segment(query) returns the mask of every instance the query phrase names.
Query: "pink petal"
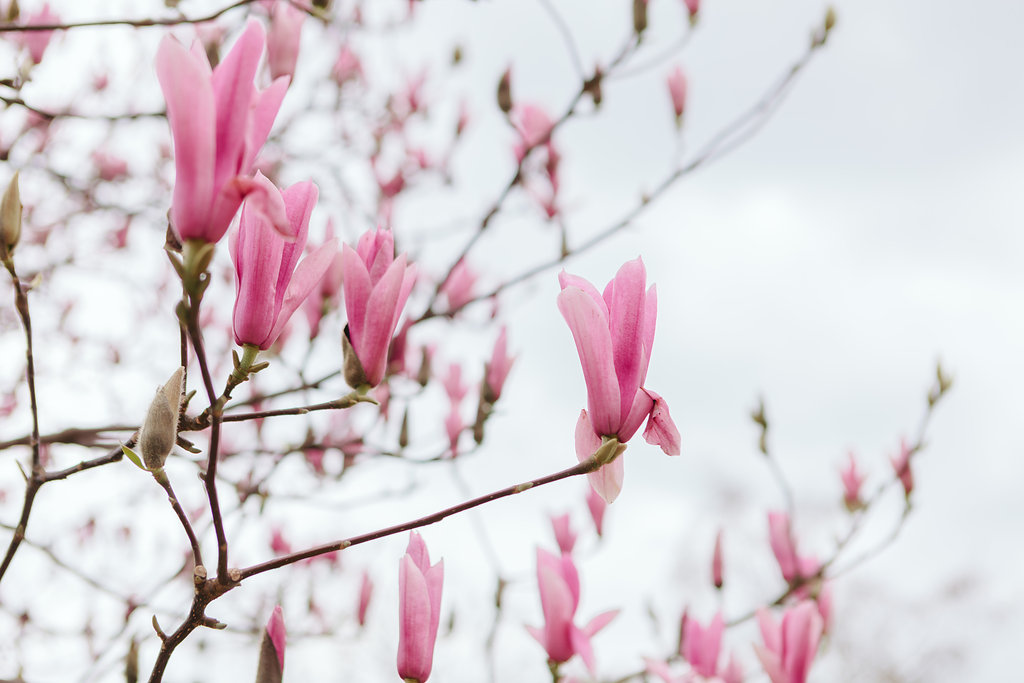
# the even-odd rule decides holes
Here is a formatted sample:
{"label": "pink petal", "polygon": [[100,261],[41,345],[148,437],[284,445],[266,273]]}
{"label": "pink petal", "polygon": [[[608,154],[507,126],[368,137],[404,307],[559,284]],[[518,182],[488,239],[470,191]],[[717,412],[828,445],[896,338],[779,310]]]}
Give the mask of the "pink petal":
{"label": "pink petal", "polygon": [[638,258],[623,265],[606,289],[605,297],[609,310],[608,322],[614,355],[614,365],[620,392],[620,414],[622,418],[628,415],[634,401],[634,397],[641,384],[641,375],[646,373],[643,345],[645,333],[646,289],[646,274],[642,260]]}
{"label": "pink petal", "polygon": [[558,296],[558,306],[573,335],[579,355],[588,392],[588,403],[590,418],[596,432],[601,435],[615,435],[619,428],[621,421],[619,386],[613,361],[612,341],[605,313],[598,306],[591,296],[578,287],[566,287]]}
{"label": "pink petal", "polygon": [[264,47],[264,32],[259,22],[253,19],[248,22],[245,30],[225,58],[213,72],[212,81],[217,113],[216,129],[217,137],[217,149],[214,178],[216,185],[221,186],[230,178],[247,170],[242,168],[246,151],[248,124],[254,89],[253,82]]}
{"label": "pink petal", "polygon": [[270,335],[271,339],[275,340],[294,312],[318,285],[333,262],[337,251],[336,243],[332,240],[322,245],[303,259],[293,273],[277,316],[275,326]]}
{"label": "pink petal", "polygon": [[643,436],[648,443],[660,446],[666,455],[680,455],[681,439],[678,429],[670,416],[667,404],[661,396],[651,391],[645,391],[655,400],[649,416],[646,429]]}
{"label": "pink petal", "polygon": [[429,675],[432,664],[432,650],[428,650],[432,615],[426,580],[410,556],[402,556],[399,569],[399,641],[397,665],[399,676],[425,681]]}
{"label": "pink petal", "polygon": [[361,347],[368,310],[367,306],[372,288],[370,276],[363,261],[355,250],[345,244],[342,248],[343,293],[348,320],[349,332],[354,348]]}
{"label": "pink petal", "polygon": [[174,141],[176,174],[172,207],[172,222],[179,237],[183,240],[205,236],[206,224],[214,193],[215,109],[213,90],[210,85],[209,66],[204,55],[200,62],[179,42],[171,36],[166,36],[160,44],[156,59],[156,69],[167,106],[167,115]]}

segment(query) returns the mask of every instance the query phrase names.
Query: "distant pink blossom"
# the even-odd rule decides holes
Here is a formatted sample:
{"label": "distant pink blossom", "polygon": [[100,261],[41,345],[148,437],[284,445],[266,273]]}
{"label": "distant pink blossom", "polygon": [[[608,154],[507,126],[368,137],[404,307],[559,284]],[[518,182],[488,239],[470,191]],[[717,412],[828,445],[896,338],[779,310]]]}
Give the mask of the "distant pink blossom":
{"label": "distant pink blossom", "polygon": [[853,511],[863,506],[860,495],[860,491],[865,479],[864,475],[858,470],[857,463],[853,453],[851,451],[848,455],[848,464],[840,470],[840,474],[844,490],[843,500],[845,505],[848,510]]}
{"label": "distant pink blossom", "polygon": [[784,579],[789,583],[797,576],[797,557],[795,545],[791,534],[790,521],[788,513],[771,510],[768,514],[769,530],[769,539],[771,547]]}
{"label": "distant pink blossom", "polygon": [[787,609],[783,616],[781,623],[776,622],[769,611],[762,609],[756,613],[764,644],[763,646],[755,645],[755,651],[772,683],[805,683],[817,652],[819,640],[822,633],[822,619],[814,603],[810,601],[805,601],[794,607]]}
{"label": "distant pink blossom", "polygon": [[681,67],[677,65],[672,71],[667,78],[667,85],[675,116],[677,125],[681,123],[686,108],[687,90],[687,79]]}
{"label": "distant pink blossom", "polygon": [[580,598],[580,585],[577,570],[570,555],[564,554],[559,557],[538,548],[537,555],[537,571],[541,605],[545,620],[544,627],[527,627],[528,631],[545,649],[551,661],[558,663],[567,661],[576,655],[580,656],[589,670],[593,672],[595,663],[594,654],[590,639],[610,622],[617,615],[617,610],[602,613],[589,622],[587,626],[580,628],[575,625],[574,621]]}
{"label": "distant pink blossom", "polygon": [[399,640],[397,662],[398,675],[402,678],[425,683],[431,672],[434,649],[439,623],[444,571],[443,560],[431,566],[426,545],[417,532],[411,532],[407,551],[400,561],[399,574]]}
{"label": "distant pink blossom", "polygon": [[572,530],[570,516],[567,512],[565,514],[551,517],[551,522],[556,542],[560,550],[563,554],[567,554],[571,553],[575,545],[577,537],[576,533]]}
{"label": "distant pink blossom", "polygon": [[465,259],[460,259],[452,269],[439,291],[446,296],[449,311],[458,311],[475,297],[474,288],[478,278],[478,274],[468,264]]}
{"label": "distant pink blossom", "polygon": [[[44,54],[53,36],[53,31],[21,31],[15,33],[12,39],[27,50],[33,63],[38,64],[42,61]],[[52,11],[48,2],[43,4],[42,8],[27,15],[21,23],[23,25],[32,26],[53,25],[61,23],[60,17]]]}
{"label": "distant pink blossom", "polygon": [[507,328],[503,325],[495,342],[495,344],[490,361],[486,364],[485,373],[484,392],[489,402],[494,403],[500,398],[506,380],[515,359],[509,356],[507,352]]}
{"label": "distant pink blossom", "polygon": [[553,127],[553,122],[547,114],[541,107],[531,104],[516,106],[512,113],[513,125],[519,134],[520,139],[513,148],[517,162],[521,162],[530,150],[537,146],[550,141],[550,134]]}
{"label": "distant pink blossom", "polygon": [[267,36],[267,58],[272,80],[286,75],[290,80],[294,75],[300,48],[302,25],[307,13],[288,2],[274,2],[270,9],[270,26]]}
{"label": "distant pink blossom", "polygon": [[344,300],[348,319],[345,335],[361,367],[362,381],[375,387],[383,378],[388,356],[388,348],[405,304],[415,281],[416,265],[408,265],[405,254],[395,257],[393,236],[390,231],[380,229],[373,232],[367,232],[360,239],[356,250],[344,244],[342,251]]}
{"label": "distant pink blossom", "polygon": [[699,12],[700,4],[700,0],[684,0],[684,3],[688,11],[691,18]]}
{"label": "distant pink blossom", "polygon": [[716,535],[713,552],[712,561],[712,580],[715,587],[721,589],[723,585],[723,568],[722,545],[722,532],[720,529]]}
{"label": "distant pink blossom", "polygon": [[453,363],[448,366],[448,371],[444,378],[443,383],[446,393],[450,401],[454,405],[458,405],[468,392],[469,386],[462,381],[462,367],[457,363]]}
{"label": "distant pink blossom", "polygon": [[[174,141],[176,176],[171,211],[171,225],[181,240],[200,239],[210,243],[219,241],[226,231],[245,195],[257,188],[251,174],[255,157],[268,136],[288,84],[288,79],[276,79],[266,90],[258,91],[253,83],[264,45],[264,31],[257,21],[251,20],[233,48],[216,69],[212,69],[204,50],[196,44],[190,51],[170,35],[161,42],[156,59],[156,70],[167,105],[167,115]],[[275,223],[275,228],[284,231],[287,227]]]}
{"label": "distant pink blossom", "polygon": [[894,470],[902,485],[904,490],[905,496],[909,497],[913,491],[914,485],[914,479],[910,461],[914,451],[910,446],[905,439],[901,440],[900,451],[898,455],[890,459]]}
{"label": "distant pink blossom", "polygon": [[706,627],[695,619],[691,618],[686,621],[685,628],[686,632],[683,639],[683,656],[697,674],[706,677],[715,677],[718,672],[718,662],[724,625],[722,614],[718,613]]}
{"label": "distant pink blossom", "polygon": [[459,452],[459,441],[465,425],[457,406],[453,406],[449,412],[445,420],[445,427],[449,441],[450,455],[454,458]]}
{"label": "distant pink blossom", "polygon": [[363,70],[361,62],[358,57],[346,43],[342,47],[332,70],[332,76],[337,84],[341,86],[350,81],[359,80],[363,80]]}
{"label": "distant pink blossom", "polygon": [[365,626],[367,611],[372,597],[374,585],[372,579],[367,571],[364,570],[361,580],[359,593],[357,613],[357,619],[360,626]]}
{"label": "distant pink blossom", "polygon": [[122,179],[126,177],[128,173],[128,168],[127,163],[124,159],[102,151],[98,150],[92,153],[92,159],[96,167],[98,176],[103,180],[108,182]]}
{"label": "distant pink blossom", "polygon": [[603,527],[604,515],[608,504],[592,486],[587,490],[586,503],[596,531],[599,537],[603,535]]}

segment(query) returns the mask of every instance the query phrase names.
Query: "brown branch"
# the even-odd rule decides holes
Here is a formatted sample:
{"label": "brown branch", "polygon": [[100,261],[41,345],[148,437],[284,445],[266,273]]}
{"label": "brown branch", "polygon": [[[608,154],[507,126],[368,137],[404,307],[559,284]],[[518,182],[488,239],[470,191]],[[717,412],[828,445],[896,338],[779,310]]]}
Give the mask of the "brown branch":
{"label": "brown branch", "polygon": [[92,27],[115,26],[120,25],[141,28],[159,26],[170,26],[193,23],[202,23],[212,21],[232,10],[252,3],[257,0],[240,0],[208,15],[194,18],[181,17],[170,19],[144,19],[138,20],[124,19],[102,20],[72,23],[41,24],[27,25],[0,25],[0,33],[52,31],[59,30],[69,30],[77,28]]}

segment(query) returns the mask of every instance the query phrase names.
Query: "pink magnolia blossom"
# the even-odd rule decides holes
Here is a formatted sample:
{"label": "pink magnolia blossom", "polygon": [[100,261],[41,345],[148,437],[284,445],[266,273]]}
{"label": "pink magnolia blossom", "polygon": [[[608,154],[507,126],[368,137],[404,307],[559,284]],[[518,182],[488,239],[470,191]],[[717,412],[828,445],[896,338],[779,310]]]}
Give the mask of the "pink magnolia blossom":
{"label": "pink magnolia blossom", "polygon": [[902,485],[904,490],[905,496],[909,497],[913,491],[914,485],[914,480],[910,462],[914,449],[910,447],[905,439],[901,440],[900,451],[898,455],[890,459],[894,470]]}
{"label": "pink magnolia blossom", "polygon": [[128,174],[128,168],[127,163],[123,158],[98,150],[93,152],[92,159],[97,169],[97,173],[101,180],[110,182],[125,178]]}
{"label": "pink magnolia blossom", "polygon": [[818,648],[819,639],[822,633],[822,619],[814,603],[809,600],[787,610],[783,616],[781,624],[775,621],[770,612],[764,609],[758,611],[757,618],[765,646],[755,646],[756,653],[772,683],[805,683]]}
{"label": "pink magnolia blossom", "polygon": [[647,428],[651,438],[662,438],[666,440],[652,441],[670,455],[679,454],[679,437],[663,400],[643,388],[653,344],[657,311],[656,289],[654,285],[645,292],[646,274],[642,260],[638,258],[623,265],[602,294],[588,281],[563,271],[559,276],[562,290],[558,297],[558,306],[574,337],[587,386],[589,418],[597,435],[617,438],[620,443],[626,443],[639,428],[644,419],[653,417],[658,426]]}
{"label": "pink magnolia blossom", "polygon": [[[587,477],[593,490],[607,503],[614,502],[621,490],[624,478],[624,461],[622,457],[618,457],[593,472],[588,472]],[[602,445],[602,440],[596,433],[590,421],[586,410],[582,410],[575,429],[575,450],[579,462],[584,462],[594,455]]]}
{"label": "pink magnolia blossom", "polygon": [[276,527],[272,530],[270,544],[271,550],[278,556],[288,555],[292,553],[292,547],[285,537],[281,527]]}
{"label": "pink magnolia blossom", "polygon": [[267,36],[268,65],[273,79],[286,76],[290,79],[294,76],[300,47],[302,26],[306,13],[289,2],[275,2],[270,9],[270,26]]}
{"label": "pink magnolia blossom", "polygon": [[676,119],[677,125],[681,123],[686,106],[687,90],[687,80],[681,67],[677,65],[667,78],[667,85]]}
{"label": "pink magnolia blossom", "polygon": [[453,363],[449,365],[448,371],[443,381],[445,391],[451,403],[454,407],[458,406],[466,395],[469,389],[468,385],[462,381],[462,367],[457,363]]}
{"label": "pink magnolia blossom", "polygon": [[361,581],[359,593],[357,612],[357,619],[360,626],[364,626],[366,621],[366,615],[372,596],[374,585],[372,580],[368,572],[364,570]]}
{"label": "pink magnolia blossom", "polygon": [[771,510],[768,514],[769,530],[769,541],[783,577],[789,583],[797,577],[797,557],[795,545],[791,533],[789,514]]}
{"label": "pink magnolia blossom", "polygon": [[448,311],[456,311],[460,309],[474,298],[474,287],[479,275],[467,264],[466,259],[461,259],[452,269],[439,291],[447,297]]}
{"label": "pink magnolia blossom", "polygon": [[500,397],[506,380],[515,359],[507,355],[507,328],[502,326],[495,343],[490,362],[486,364],[484,379],[484,393],[490,403],[496,402]]}
{"label": "pink magnolia blossom", "polygon": [[[318,283],[330,266],[336,251],[335,242],[328,241],[300,262],[299,258],[306,243],[309,219],[319,191],[311,181],[298,183],[281,192],[260,174],[254,181],[264,186],[264,191],[245,200],[238,231],[232,235],[230,249],[235,266],[237,293],[233,318],[234,337],[238,345],[253,344],[264,351],[274,343],[292,314]],[[288,238],[278,233],[268,216],[282,211],[286,217],[289,229]]]}
{"label": "pink magnolia blossom", "polygon": [[699,12],[700,4],[700,0],[684,0],[684,3],[688,11],[691,18],[695,16]]}
{"label": "pink magnolia blossom", "polygon": [[859,509],[863,505],[860,495],[860,490],[865,480],[864,476],[858,469],[854,455],[851,451],[848,455],[848,464],[840,470],[840,475],[844,490],[843,500],[845,505],[848,510],[853,511]]}
{"label": "pink magnolia blossom", "polygon": [[550,141],[550,134],[553,127],[553,122],[547,114],[541,107],[531,104],[526,104],[515,108],[512,113],[513,124],[521,139],[514,145],[514,152],[517,162],[522,162],[529,151],[535,147]]}
{"label": "pink magnolia blossom", "polygon": [[607,507],[607,503],[593,487],[590,487],[587,492],[586,499],[587,506],[598,536],[603,536],[603,525],[604,515]]}
{"label": "pink magnolia blossom", "polygon": [[551,517],[551,522],[556,542],[560,550],[563,554],[567,554],[571,553],[575,545],[577,538],[577,534],[572,530],[569,513]]}
{"label": "pink magnolia blossom", "polygon": [[416,532],[411,532],[407,551],[400,561],[399,574],[399,640],[397,662],[398,675],[404,679],[425,683],[430,675],[434,649],[439,622],[444,569],[442,560],[431,566],[425,543]]}
{"label": "pink magnolia blossom", "polygon": [[[34,65],[40,63],[52,38],[53,31],[46,31],[23,31],[15,33],[12,40],[18,43],[27,50]],[[53,25],[61,23],[60,17],[51,10],[49,3],[44,3],[42,8],[27,15],[22,25],[33,26]]]}
{"label": "pink magnolia blossom", "polygon": [[[198,239],[213,243],[219,241],[227,230],[245,195],[258,188],[251,175],[254,159],[268,135],[288,85],[288,78],[277,79],[265,90],[259,92],[253,84],[264,44],[264,33],[259,23],[253,19],[224,60],[213,70],[201,45],[195,43],[190,51],[170,35],[161,42],[156,59],[156,70],[167,105],[167,115],[174,141],[176,176],[171,211],[171,224],[181,240]],[[286,227],[275,223],[275,228],[284,231]]]}
{"label": "pink magnolia blossom", "polygon": [[[344,300],[348,319],[345,335],[361,367],[362,383],[376,386],[383,378],[388,356],[388,348],[403,308],[415,281],[415,265],[407,265],[404,253],[395,259],[393,237],[390,231],[380,229],[374,232],[367,232],[360,239],[356,250],[344,244],[342,251]],[[359,381],[354,374],[346,373],[346,380]]]}
{"label": "pink magnolia blossom", "polygon": [[266,625],[261,644],[260,656],[256,678],[256,683],[281,683],[283,675],[286,640],[286,632],[283,617],[282,609],[279,604],[274,609]]}
{"label": "pink magnolia blossom", "polygon": [[722,545],[722,532],[720,529],[716,535],[713,552],[712,561],[712,580],[715,587],[721,589],[723,585],[723,568]]}
{"label": "pink magnolia blossom", "polygon": [[361,62],[356,54],[355,54],[347,44],[342,46],[337,59],[332,70],[332,76],[339,87],[350,81],[359,80],[363,79],[363,70]]}
{"label": "pink magnolia blossom", "polygon": [[526,627],[531,634],[545,649],[551,662],[561,663],[567,661],[575,655],[580,655],[588,669],[593,672],[595,663],[593,650],[590,640],[616,616],[617,610],[602,613],[589,622],[584,628],[576,627],[574,620],[580,597],[580,587],[578,573],[570,555],[564,554],[559,557],[538,548],[537,555],[537,568],[539,589],[545,624],[542,628]]}
{"label": "pink magnolia blossom", "polygon": [[458,446],[461,435],[465,427],[465,423],[458,409],[458,406],[453,404],[445,420],[445,426],[449,442],[450,453],[453,458],[459,453]]}
{"label": "pink magnolia blossom", "polygon": [[706,677],[715,677],[718,672],[718,662],[724,625],[723,617],[719,612],[706,627],[700,624],[696,619],[688,618],[685,624],[685,634],[683,640],[683,656],[697,674]]}

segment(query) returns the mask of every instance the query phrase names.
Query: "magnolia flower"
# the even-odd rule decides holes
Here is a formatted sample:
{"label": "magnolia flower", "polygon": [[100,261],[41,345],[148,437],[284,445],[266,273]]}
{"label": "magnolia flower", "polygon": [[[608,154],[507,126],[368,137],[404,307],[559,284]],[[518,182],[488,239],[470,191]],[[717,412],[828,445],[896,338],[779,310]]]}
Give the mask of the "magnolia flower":
{"label": "magnolia flower", "polygon": [[477,273],[467,264],[465,259],[461,259],[453,268],[441,287],[439,291],[446,296],[449,311],[458,311],[474,298],[473,288],[478,278]]}
{"label": "magnolia flower", "polygon": [[563,554],[567,554],[571,553],[576,543],[577,537],[571,526],[569,513],[551,517],[551,522],[556,542],[560,550]]}
{"label": "magnolia flower", "polygon": [[822,619],[814,603],[809,600],[785,611],[781,624],[775,621],[770,612],[764,609],[757,611],[758,622],[764,642],[764,646],[755,646],[756,653],[772,683],[805,683],[810,668],[817,652],[818,644],[822,631]]}
{"label": "magnolia flower", "polygon": [[[319,282],[331,264],[336,251],[335,243],[330,239],[299,263],[307,237],[309,219],[318,195],[317,187],[310,181],[298,183],[281,192],[259,173],[254,181],[264,186],[264,191],[247,199],[243,208],[239,228],[232,236],[230,249],[235,266],[237,295],[234,308],[233,327],[236,342],[240,345],[251,344],[264,351],[273,344],[292,314]],[[286,217],[290,232],[287,238],[277,232],[268,216],[282,211]]]}
{"label": "magnolia flower", "polygon": [[342,251],[344,299],[348,320],[342,343],[346,346],[345,377],[350,386],[356,387],[365,384],[376,386],[383,378],[388,356],[388,348],[403,308],[415,281],[415,265],[407,265],[404,253],[395,259],[393,237],[390,231],[380,229],[374,232],[367,232],[360,239],[356,250],[344,244]]}
{"label": "magnolia flower", "polygon": [[372,597],[374,585],[372,580],[368,572],[364,570],[361,581],[358,600],[357,615],[357,619],[360,626],[365,626],[367,611]]}
{"label": "magnolia flower", "polygon": [[667,78],[667,85],[675,115],[677,125],[681,124],[683,115],[685,110],[687,91],[687,80],[681,67],[677,65]]}
{"label": "magnolia flower", "polygon": [[722,532],[720,529],[716,535],[713,552],[712,563],[712,580],[715,587],[721,589],[723,585],[723,568],[722,545]]}
{"label": "magnolia flower", "polygon": [[283,674],[286,634],[281,606],[277,605],[274,609],[265,629],[261,644],[259,661],[256,679],[256,683],[281,683]]}
{"label": "magnolia flower", "polygon": [[913,473],[910,466],[910,461],[914,451],[905,440],[901,440],[900,453],[890,459],[892,466],[904,489],[905,496],[909,497],[913,491],[914,485]]}
{"label": "magnolia flower", "polygon": [[513,125],[521,137],[514,147],[514,152],[517,162],[522,162],[529,151],[535,147],[550,141],[550,136],[553,126],[551,119],[543,109],[535,105],[527,104],[515,108],[512,114]]}
{"label": "magnolia flower", "polygon": [[691,618],[686,620],[682,655],[691,666],[696,673],[704,677],[715,677],[718,672],[718,662],[724,625],[723,617],[719,611],[706,628],[695,619]]}
{"label": "magnolia flower", "polygon": [[846,507],[851,512],[863,506],[860,496],[860,490],[865,480],[864,475],[858,471],[857,463],[852,452],[848,453],[848,465],[840,470],[840,475],[844,490],[843,500]]}
{"label": "magnolia flower", "polygon": [[294,76],[300,46],[302,25],[306,15],[304,11],[294,6],[289,2],[275,2],[270,9],[270,26],[267,38],[268,65],[273,79],[286,76],[290,79]]}
{"label": "magnolia flower", "polygon": [[578,653],[590,671],[594,670],[594,654],[590,639],[610,622],[617,615],[617,609],[597,615],[586,627],[582,629],[573,624],[580,597],[580,585],[577,571],[570,555],[564,554],[559,557],[538,548],[537,555],[537,568],[540,597],[545,624],[542,628],[527,627],[528,631],[545,649],[551,662],[559,663],[567,661]]}
{"label": "magnolia flower", "polygon": [[[31,59],[34,64],[40,63],[53,35],[53,31],[21,31],[15,33],[12,40],[18,43],[28,51]],[[50,9],[49,3],[44,3],[42,8],[28,15],[22,25],[33,26],[52,25],[61,23],[59,16]]]}
{"label": "magnolia flower", "polygon": [[357,55],[356,55],[347,44],[342,46],[337,59],[332,70],[332,75],[337,84],[340,86],[349,81],[363,78],[363,71],[361,63]]}
{"label": "magnolia flower", "polygon": [[[258,91],[253,83],[264,45],[264,33],[259,23],[252,19],[229,54],[212,70],[204,49],[196,43],[190,51],[170,35],[161,42],[156,59],[156,70],[167,105],[167,115],[174,141],[176,176],[171,211],[171,224],[180,240],[198,239],[211,243],[218,242],[227,230],[245,195],[258,188],[251,175],[254,159],[268,135],[288,85],[288,78],[279,78],[263,91]],[[287,227],[275,223],[275,228],[285,231]]]}
{"label": "magnolia flower", "polygon": [[399,640],[397,666],[399,676],[407,681],[426,682],[431,672],[433,654],[439,622],[443,579],[443,560],[431,566],[426,545],[416,532],[411,532],[409,544],[406,553],[400,561],[399,576]]}
{"label": "magnolia flower", "polygon": [[[623,265],[601,295],[590,282],[563,271],[559,277],[562,289],[558,297],[558,306],[574,337],[587,386],[589,410],[581,413],[576,430],[576,451],[581,461],[593,455],[603,442],[612,439],[623,445],[632,437],[646,418],[645,440],[661,447],[666,454],[677,455],[680,450],[679,432],[669,414],[667,405],[659,395],[644,388],[654,335],[657,310],[656,291],[654,286],[645,292],[646,274],[640,258]],[[609,503],[616,497],[622,484],[622,463],[616,458],[589,476],[592,485]],[[589,427],[596,439],[587,434]]]}

